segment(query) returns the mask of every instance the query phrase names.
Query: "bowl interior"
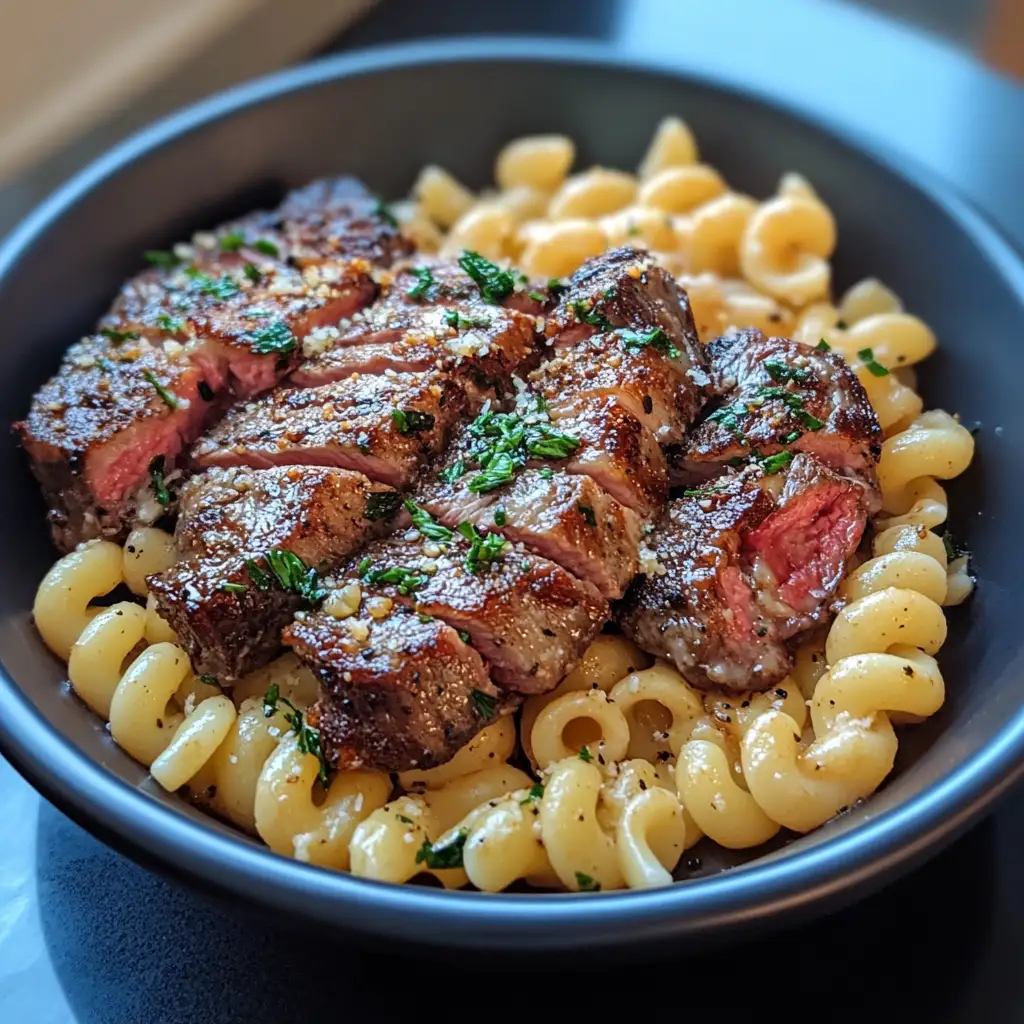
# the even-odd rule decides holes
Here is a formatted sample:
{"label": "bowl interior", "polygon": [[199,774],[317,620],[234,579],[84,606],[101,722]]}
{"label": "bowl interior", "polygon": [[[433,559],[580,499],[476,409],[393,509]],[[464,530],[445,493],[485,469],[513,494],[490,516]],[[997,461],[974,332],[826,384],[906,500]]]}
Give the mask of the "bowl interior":
{"label": "bowl interior", "polygon": [[[794,858],[924,795],[952,770],[985,751],[1020,708],[1024,694],[1018,609],[1024,596],[1023,557],[1011,529],[1024,503],[1024,485],[1014,457],[1024,435],[1024,403],[1019,400],[1017,348],[1024,331],[1021,267],[977,224],[981,237],[965,233],[962,206],[937,201],[886,166],[821,129],[750,97],[669,74],[578,61],[527,57],[464,56],[443,62],[372,69],[340,78],[321,70],[292,90],[198,123],[159,128],[128,157],[116,157],[44,224],[0,267],[0,318],[7,328],[9,364],[0,386],[0,420],[9,424],[25,412],[31,393],[57,365],[62,353],[101,313],[123,279],[139,268],[143,250],[166,245],[205,226],[277,199],[284,189],[325,173],[354,172],[384,196],[403,196],[421,165],[435,161],[475,188],[490,184],[492,159],[503,142],[523,132],[563,131],[577,140],[579,165],[636,166],[660,117],[677,112],[693,126],[704,159],[722,171],[733,187],[759,197],[772,193],[781,173],[795,169],[809,177],[838,220],[837,289],[869,274],[880,277],[937,331],[942,347],[919,373],[927,406],[946,408],[978,428],[978,455],[970,471],[950,487],[953,532],[972,550],[980,585],[974,599],[950,616],[950,638],[940,658],[947,684],[947,706],[926,724],[902,732],[898,771],[875,797],[817,832],[778,848],[763,861]],[[32,632],[29,615],[35,588],[53,559],[38,493],[8,432],[0,446],[0,475],[7,497],[0,505],[0,550],[6,577],[0,596],[0,659],[8,674],[52,728],[104,769],[168,810],[246,844],[250,841],[160,791],[134,762],[114,746],[102,725],[66,691],[62,669]],[[704,851],[699,876],[752,857]],[[73,781],[49,784],[73,792]]]}

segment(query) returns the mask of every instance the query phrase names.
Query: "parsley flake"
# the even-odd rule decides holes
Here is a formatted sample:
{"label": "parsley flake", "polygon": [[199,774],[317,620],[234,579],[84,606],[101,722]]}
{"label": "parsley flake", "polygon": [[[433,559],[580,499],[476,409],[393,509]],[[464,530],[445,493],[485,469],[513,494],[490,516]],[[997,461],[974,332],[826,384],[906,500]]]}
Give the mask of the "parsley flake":
{"label": "parsley flake", "polygon": [[179,399],[160,382],[152,371],[148,369],[143,369],[142,375],[154,388],[159,396],[170,409],[178,409],[180,405]]}
{"label": "parsley flake", "polygon": [[373,522],[388,518],[395,514],[402,503],[402,495],[396,491],[377,491],[367,495],[363,516],[367,520]]}
{"label": "parsley flake", "polygon": [[500,527],[506,525],[507,519],[506,511],[503,505],[498,504],[494,510],[493,519],[495,525]]}
{"label": "parsley flake", "polygon": [[464,461],[460,459],[450,466],[438,474],[440,480],[450,485],[453,484],[465,474],[466,468]]}
{"label": "parsley flake", "polygon": [[173,333],[177,333],[181,331],[185,328],[185,323],[184,319],[173,317],[166,313],[161,313],[156,318],[156,324],[163,330]]}
{"label": "parsley flake", "polygon": [[116,343],[138,340],[140,336],[139,332],[129,331],[123,331],[111,328],[101,328],[98,333]]}
{"label": "parsley flake", "polygon": [[261,253],[273,257],[279,257],[279,248],[275,243],[267,239],[258,239],[253,243],[252,248]]}
{"label": "parsley flake", "polygon": [[472,523],[465,521],[458,525],[457,531],[470,544],[470,548],[465,558],[465,568],[471,573],[476,574],[483,568],[502,558],[507,541],[499,534],[495,533],[480,534]]}
{"label": "parsley flake", "polygon": [[597,524],[597,520],[593,508],[584,504],[577,502],[577,509],[580,513],[589,527],[596,528]]}
{"label": "parsley flake", "polygon": [[213,278],[203,273],[196,267],[192,266],[186,269],[185,274],[191,278],[200,294],[207,295],[220,300],[225,300],[233,297],[241,292],[238,283],[228,276],[223,276],[219,278]]}
{"label": "parsley flake", "polygon": [[435,421],[433,415],[416,410],[408,410],[394,409],[391,414],[391,418],[399,432],[403,435],[416,434],[433,428]]}
{"label": "parsley flake", "polygon": [[161,506],[166,507],[172,503],[172,495],[165,482],[164,467],[164,456],[158,456],[151,462],[149,469],[151,484],[155,499]]}
{"label": "parsley flake", "polygon": [[270,586],[271,578],[268,573],[261,569],[254,559],[248,558],[244,563],[248,571],[249,578],[252,582],[259,590],[264,591],[268,590]]}
{"label": "parsley flake", "polygon": [[265,717],[270,718],[279,708],[279,704],[283,704],[288,710],[281,709],[286,721],[298,738],[297,746],[301,752],[317,757],[318,762],[318,778],[323,786],[327,786],[329,781],[329,769],[324,751],[321,746],[319,730],[305,723],[303,713],[288,699],[281,696],[278,684],[271,684],[263,699],[263,712]]}
{"label": "parsley flake", "polygon": [[811,377],[811,370],[792,367],[785,363],[775,360],[766,360],[763,365],[770,378],[777,383],[785,383],[791,381],[798,383],[806,383]]}
{"label": "parsley flake", "polygon": [[411,517],[414,526],[425,538],[442,543],[449,543],[454,537],[453,531],[439,523],[424,509],[410,499],[406,499],[403,505]]}
{"label": "parsley flake", "polygon": [[528,792],[526,797],[520,801],[521,806],[538,799],[542,798],[544,792],[544,788],[543,784],[538,782],[533,785]]}
{"label": "parsley flake", "polygon": [[486,720],[492,718],[494,714],[495,698],[477,689],[473,689],[471,692],[474,713],[479,717]]}
{"label": "parsley flake", "polygon": [[255,284],[259,283],[263,276],[261,271],[251,262],[246,262],[243,268],[243,272],[246,278],[251,282]]}
{"label": "parsley flake", "polygon": [[458,310],[453,308],[446,311],[443,318],[446,324],[456,330],[467,328],[477,327],[484,328],[490,326],[491,322],[489,319],[481,317],[465,317],[460,314]]}
{"label": "parsley flake", "polygon": [[515,289],[515,277],[512,271],[503,269],[472,250],[464,250],[458,264],[478,286],[484,299],[497,305]]}
{"label": "parsley flake", "polygon": [[436,283],[430,267],[425,266],[423,267],[413,268],[412,273],[416,276],[417,280],[416,284],[406,292],[407,297],[413,299],[419,299],[427,297],[429,290],[434,287]]}
{"label": "parsley flake", "polygon": [[399,227],[398,222],[393,213],[383,199],[377,198],[371,212],[375,216],[382,220],[390,226],[394,228]]}
{"label": "parsley flake", "polygon": [[372,569],[369,559],[364,559],[360,564],[359,568],[363,581],[369,584],[394,585],[401,596],[409,596],[416,590],[429,583],[430,577],[413,569],[397,566],[380,569]]}
{"label": "parsley flake", "polygon": [[298,595],[302,600],[312,604],[322,600],[326,594],[320,585],[320,579],[315,569],[309,566],[298,556],[292,552],[281,549],[272,549],[266,552],[265,558],[271,570],[278,580],[282,588]]}
{"label": "parsley flake", "polygon": [[468,830],[460,829],[435,844],[425,841],[420,850],[416,852],[415,863],[422,864],[432,870],[445,870],[463,867],[463,851],[468,835]]}
{"label": "parsley flake", "polygon": [[237,252],[245,243],[245,236],[239,232],[230,232],[220,238],[220,249],[225,252]]}
{"label": "parsley flake", "polygon": [[577,321],[596,327],[600,331],[609,331],[613,325],[601,314],[592,308],[590,303],[586,300],[577,300],[569,304],[570,310]]}
{"label": "parsley flake", "polygon": [[252,351],[257,354],[287,354],[296,348],[297,342],[295,337],[287,323],[282,320],[276,320],[253,331],[248,335]]}
{"label": "parsley flake", "polygon": [[815,347],[819,351],[827,352],[831,351],[831,345],[823,338],[821,338]]}
{"label": "parsley flake", "polygon": [[218,679],[214,676],[206,674],[200,674],[198,678],[203,684],[220,687]]}
{"label": "parsley flake", "polygon": [[600,891],[602,885],[590,876],[582,872],[576,871],[575,876],[579,891]]}
{"label": "parsley flake", "polygon": [[144,253],[144,257],[148,263],[154,266],[167,269],[175,267],[182,262],[172,251],[149,250]]}
{"label": "parsley flake", "polygon": [[857,355],[871,374],[876,377],[883,377],[889,375],[889,370],[878,362],[875,358],[871,348],[866,348],[858,351]]}
{"label": "parsley flake", "polygon": [[617,332],[622,342],[624,348],[628,351],[639,351],[647,346],[665,354],[669,359],[677,359],[681,357],[681,352],[669,339],[662,327],[656,327],[642,333],[632,329],[622,329]]}
{"label": "parsley flake", "polygon": [[785,468],[793,461],[794,457],[793,453],[788,450],[784,450],[776,454],[765,457],[759,461],[766,475],[775,475]]}
{"label": "parsley flake", "polygon": [[246,585],[232,582],[225,582],[218,588],[224,592],[233,593],[242,593],[247,592],[248,589]]}
{"label": "parsley flake", "polygon": [[593,756],[587,746],[583,746],[578,753],[578,758],[583,761],[589,763],[593,761]]}

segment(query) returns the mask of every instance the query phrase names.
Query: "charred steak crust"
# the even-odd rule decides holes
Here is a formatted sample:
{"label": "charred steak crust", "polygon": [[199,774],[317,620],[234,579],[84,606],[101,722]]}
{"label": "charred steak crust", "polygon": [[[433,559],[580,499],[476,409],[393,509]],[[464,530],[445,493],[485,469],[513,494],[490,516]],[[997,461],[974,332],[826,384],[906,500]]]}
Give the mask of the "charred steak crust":
{"label": "charred steak crust", "polygon": [[286,631],[286,640],[321,681],[323,698],[310,710],[309,721],[320,730],[323,747],[337,767],[375,767],[388,772],[433,767],[449,760],[453,753],[497,717],[515,709],[517,698],[501,696],[490,680],[482,657],[447,624],[401,609],[382,620],[368,620],[362,629],[354,629],[352,620],[336,620],[322,611],[299,615]]}
{"label": "charred steak crust", "polygon": [[282,585],[265,558],[269,551],[289,551],[319,573],[386,527],[387,513],[397,511],[400,498],[394,491],[351,471],[321,467],[283,467],[264,470],[216,469],[188,481],[183,490],[176,539],[184,561],[148,581],[161,615],[175,629],[197,672],[213,675],[223,682],[233,680],[271,660],[282,649],[281,632],[297,610],[310,602]]}
{"label": "charred steak crust", "polygon": [[714,393],[719,400],[692,432],[674,462],[674,483],[688,483],[705,477],[720,464],[736,458],[747,458],[754,450],[764,457],[786,450],[810,453],[834,469],[848,471],[874,486],[874,471],[883,435],[861,382],[840,356],[781,337],[767,337],[757,331],[747,329],[718,339],[708,344]]}

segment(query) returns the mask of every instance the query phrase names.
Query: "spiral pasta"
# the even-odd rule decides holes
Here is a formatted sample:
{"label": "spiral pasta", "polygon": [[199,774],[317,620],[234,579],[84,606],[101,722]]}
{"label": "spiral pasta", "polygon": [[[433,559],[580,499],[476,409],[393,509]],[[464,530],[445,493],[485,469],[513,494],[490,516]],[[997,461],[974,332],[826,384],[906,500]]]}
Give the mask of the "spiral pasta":
{"label": "spiral pasta", "polygon": [[899,728],[938,711],[945,686],[936,658],[948,632],[943,608],[966,600],[974,586],[968,559],[944,532],[950,508],[942,482],[964,473],[974,453],[974,437],[948,412],[924,409],[914,369],[936,349],[936,335],[880,281],[867,277],[836,297],[831,288],[836,225],[826,202],[803,176],[789,171],[764,201],[734,191],[716,169],[702,162],[686,122],[672,116],[662,121],[635,173],[604,166],[574,170],[576,144],[561,134],[528,136],[508,142],[494,161],[495,189],[475,194],[443,168],[428,165],[392,214],[421,250],[450,256],[468,247],[493,260],[511,260],[532,278],[561,278],[610,246],[628,244],[649,250],[685,288],[702,342],[740,327],[789,336],[809,346],[826,345],[849,362],[878,417],[884,436],[878,472],[882,509],[873,522],[870,547],[851,561],[834,622],[803,639],[789,677],[771,692],[724,695],[695,691],[674,668],[643,653],[621,636],[601,635],[554,691],[526,699],[520,716],[499,718],[440,767],[389,775],[372,770],[329,772],[305,713],[319,693],[317,680],[289,653],[226,688],[212,677],[195,675],[173,629],[162,619],[145,580],[177,560],[173,536],[150,525],[133,531],[123,546],[97,540],[58,560],[39,586],[32,613],[45,644],[67,664],[71,689],[108,723],[112,740],[150,770],[154,780],[266,843],[275,853],[362,877],[399,883],[429,874],[446,887],[501,891],[518,884],[580,892],[669,885],[685,851],[701,841],[736,850],[761,846],[784,830],[805,833],[873,793],[893,769]]}

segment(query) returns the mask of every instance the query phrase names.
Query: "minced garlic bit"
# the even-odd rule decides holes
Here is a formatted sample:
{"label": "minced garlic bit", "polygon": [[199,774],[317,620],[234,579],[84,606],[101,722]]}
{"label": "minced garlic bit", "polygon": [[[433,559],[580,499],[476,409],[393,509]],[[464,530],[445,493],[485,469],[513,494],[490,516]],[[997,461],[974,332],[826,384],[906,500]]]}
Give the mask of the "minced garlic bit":
{"label": "minced garlic bit", "polygon": [[366,622],[359,620],[350,620],[346,623],[349,632],[353,639],[360,643],[368,640],[370,633],[369,627]]}
{"label": "minced garlic bit", "polygon": [[658,560],[656,553],[644,545],[641,545],[640,550],[639,568],[641,573],[650,576],[662,576],[666,574],[667,570]]}
{"label": "minced garlic bit", "polygon": [[367,600],[367,612],[374,620],[380,620],[384,618],[389,614],[393,607],[393,600],[387,597],[374,597]]}
{"label": "minced garlic bit", "polygon": [[361,587],[358,582],[351,582],[339,590],[332,592],[323,603],[322,610],[331,617],[338,619],[344,619],[353,615],[358,611],[362,597]]}

